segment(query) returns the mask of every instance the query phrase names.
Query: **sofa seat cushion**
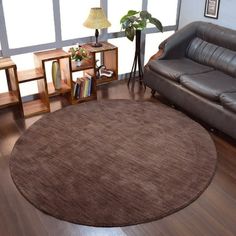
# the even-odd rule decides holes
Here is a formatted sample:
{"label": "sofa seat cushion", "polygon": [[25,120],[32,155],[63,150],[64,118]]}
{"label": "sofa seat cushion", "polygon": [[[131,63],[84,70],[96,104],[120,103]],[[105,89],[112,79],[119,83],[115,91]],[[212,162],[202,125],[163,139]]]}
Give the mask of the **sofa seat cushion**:
{"label": "sofa seat cushion", "polygon": [[236,90],[235,92],[229,93],[224,93],[220,95],[220,99],[221,103],[223,106],[224,107],[229,109],[234,112],[236,112]]}
{"label": "sofa seat cushion", "polygon": [[179,81],[179,79],[181,75],[190,74],[194,74],[206,72],[214,70],[213,69],[213,68],[197,63],[192,60],[185,58],[181,58],[183,59],[162,60],[153,60],[148,63],[149,68],[157,73],[161,74],[163,76],[175,81]]}
{"label": "sofa seat cushion", "polygon": [[180,81],[181,85],[207,98],[214,101],[219,101],[220,98],[219,98],[222,93],[236,91],[236,78],[234,78],[219,71],[215,70],[210,72],[200,74],[192,75],[184,75],[180,77]]}

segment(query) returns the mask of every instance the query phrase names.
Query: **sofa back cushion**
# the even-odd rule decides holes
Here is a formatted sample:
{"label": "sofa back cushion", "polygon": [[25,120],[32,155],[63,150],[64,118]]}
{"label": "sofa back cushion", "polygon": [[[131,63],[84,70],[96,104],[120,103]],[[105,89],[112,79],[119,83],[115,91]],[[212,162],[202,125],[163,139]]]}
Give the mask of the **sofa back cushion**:
{"label": "sofa back cushion", "polygon": [[235,51],[236,51],[236,31],[231,29],[214,24],[206,22],[196,22],[197,26],[196,28],[195,37],[198,37],[205,41],[219,46],[225,48]]}
{"label": "sofa back cushion", "polygon": [[198,37],[195,37],[189,44],[189,45],[186,52],[186,56],[191,59],[199,63],[213,67],[216,69],[220,70],[234,77],[236,77],[236,51],[231,50],[208,42]]}

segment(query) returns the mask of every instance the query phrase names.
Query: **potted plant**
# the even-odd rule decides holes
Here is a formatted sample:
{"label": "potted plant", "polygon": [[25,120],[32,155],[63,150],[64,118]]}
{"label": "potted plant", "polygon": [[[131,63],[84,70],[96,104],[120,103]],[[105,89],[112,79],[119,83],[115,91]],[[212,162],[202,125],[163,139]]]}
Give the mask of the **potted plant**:
{"label": "potted plant", "polygon": [[71,59],[77,62],[77,66],[80,66],[83,59],[84,60],[91,58],[89,57],[89,53],[82,47],[79,45],[76,47],[71,47],[68,52],[70,53],[71,57]]}
{"label": "potted plant", "polygon": [[162,32],[163,30],[162,23],[157,19],[153,17],[152,16],[148,11],[141,11],[129,10],[127,14],[122,17],[120,21],[123,30],[124,29],[125,30],[125,34],[128,39],[132,41],[133,41],[135,34],[136,31],[141,31],[146,28],[147,24],[150,23],[156,26],[156,28]]}
{"label": "potted plant", "polygon": [[134,60],[128,83],[129,84],[131,77],[135,77],[136,69],[138,64],[140,82],[140,84],[143,76],[143,72],[141,64],[140,46],[141,40],[141,31],[146,28],[148,23],[149,23],[153,24],[156,28],[162,32],[163,31],[163,27],[161,22],[157,19],[153,17],[152,16],[148,11],[141,11],[129,10],[127,14],[125,15],[120,19],[120,23],[123,30],[125,30],[125,35],[128,39],[132,41],[134,40],[134,36],[136,35],[136,44]]}

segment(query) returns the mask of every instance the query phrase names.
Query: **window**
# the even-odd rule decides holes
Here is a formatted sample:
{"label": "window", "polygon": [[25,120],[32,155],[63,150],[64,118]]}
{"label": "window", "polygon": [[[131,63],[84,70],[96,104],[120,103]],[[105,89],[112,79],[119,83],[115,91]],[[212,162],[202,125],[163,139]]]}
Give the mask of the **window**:
{"label": "window", "polygon": [[146,37],[145,55],[145,64],[147,63],[151,56],[158,52],[159,48],[158,48],[160,43],[170,36],[175,32],[173,31],[170,31],[162,33],[157,33],[147,34]]}
{"label": "window", "polygon": [[108,19],[111,23],[111,27],[108,28],[108,32],[119,32],[121,29],[120,21],[121,17],[127,13],[129,11],[127,10],[132,10],[141,11],[142,7],[142,1],[140,0],[118,0],[116,1],[108,1]]}
{"label": "window", "polygon": [[[32,55],[26,55],[14,56],[17,54],[36,51],[57,48],[69,47],[78,42],[85,43],[91,40],[90,36],[94,36],[94,30],[84,27],[83,23],[88,16],[91,7],[100,7],[101,2],[108,8],[103,10],[107,12],[107,17],[111,24],[108,30],[109,34],[104,33],[100,39],[105,40],[109,39],[110,42],[119,47],[119,74],[129,73],[132,67],[135,49],[135,42],[131,42],[124,37],[117,36],[116,32],[120,32],[121,28],[120,21],[121,17],[131,10],[141,11],[143,7],[147,6],[147,10],[155,17],[161,21],[164,26],[176,26],[176,21],[178,4],[179,0],[121,0],[117,1],[101,0],[89,0],[85,1],[71,0],[43,0],[39,1],[35,0],[2,0],[2,8],[0,8],[0,13],[3,17],[2,11],[3,9],[7,36],[4,31],[1,30],[0,41],[4,47],[10,46],[1,51],[1,44],[0,47],[0,57],[2,52],[4,56],[11,56],[17,65],[18,70],[28,69],[34,67],[34,61]],[[141,36],[145,38],[146,42],[145,49],[145,63],[158,49],[158,44],[173,32],[157,33],[148,33]],[[5,91],[6,85],[0,83],[0,89]],[[50,74],[50,66],[47,66],[48,73]],[[148,27],[155,27],[151,23]],[[62,28],[55,29],[55,25]],[[59,34],[55,38],[55,31]],[[8,42],[4,41],[8,38]]]}
{"label": "window", "polygon": [[129,73],[131,70],[134,57],[135,49],[135,43],[130,41],[126,38],[122,37],[123,38],[118,38],[109,40],[109,42],[117,46],[118,48],[118,60],[119,74]]}
{"label": "window", "polygon": [[13,56],[11,58],[17,66],[17,70],[19,71],[21,70],[25,70],[29,69],[34,68],[34,60],[33,53],[27,53],[29,54],[24,54]]}
{"label": "window", "polygon": [[36,1],[38,0],[20,0],[22,1],[14,0],[3,0],[3,5],[5,17],[7,32],[9,43],[9,48],[17,48],[21,47],[34,45],[48,43],[55,41],[54,24],[53,10],[52,1],[44,0]]}
{"label": "window", "polygon": [[26,83],[22,83],[18,86],[20,87],[21,96],[23,97],[35,94],[39,93],[38,92],[37,81],[31,81]]}
{"label": "window", "polygon": [[[174,25],[176,24],[177,8],[178,4],[178,0],[167,0],[169,1],[163,0],[148,0],[148,10],[152,15],[152,16],[156,18],[162,22],[163,26]],[[149,25],[152,26],[153,28],[153,25]]]}
{"label": "window", "polygon": [[81,37],[92,36],[94,35],[94,31],[93,29],[89,29],[83,26],[83,23],[87,18],[89,14],[91,6],[92,7],[99,7],[100,5],[100,1],[98,0],[89,0],[83,1],[73,0],[67,1],[69,0],[60,0],[61,25],[62,35],[62,39],[64,40],[77,38]]}
{"label": "window", "polygon": [[[11,57],[14,62],[17,66],[17,70],[19,71],[34,68],[34,61],[33,54],[31,53],[27,54],[23,54],[14,56]],[[33,81],[31,82],[25,83],[21,83],[19,87],[20,87],[21,96],[25,96],[38,93],[37,81]]]}
{"label": "window", "polygon": [[3,93],[8,91],[8,87],[7,82],[6,75],[4,70],[0,70],[0,93]]}

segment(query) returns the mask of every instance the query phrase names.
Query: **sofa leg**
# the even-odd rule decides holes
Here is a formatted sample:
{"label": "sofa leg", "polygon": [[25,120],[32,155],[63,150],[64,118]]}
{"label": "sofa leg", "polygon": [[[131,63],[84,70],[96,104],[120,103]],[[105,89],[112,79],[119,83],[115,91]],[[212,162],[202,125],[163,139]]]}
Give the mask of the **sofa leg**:
{"label": "sofa leg", "polygon": [[155,96],[156,90],[152,89],[151,92],[152,96]]}

